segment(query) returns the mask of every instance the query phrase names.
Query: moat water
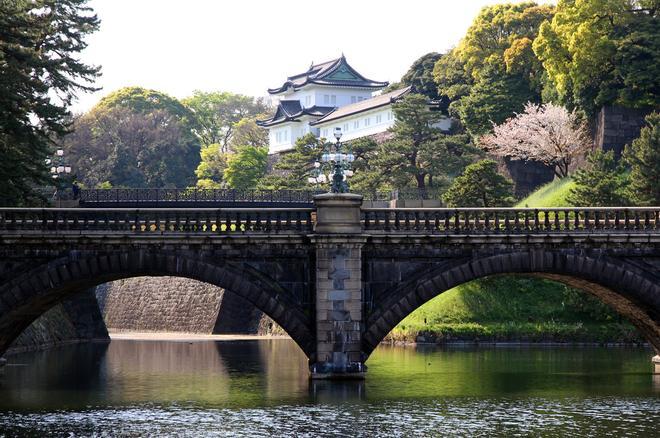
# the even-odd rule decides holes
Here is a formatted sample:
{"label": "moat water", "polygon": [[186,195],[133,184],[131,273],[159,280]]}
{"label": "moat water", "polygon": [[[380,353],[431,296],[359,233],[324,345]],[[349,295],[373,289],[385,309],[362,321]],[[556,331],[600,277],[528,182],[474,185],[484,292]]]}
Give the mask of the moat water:
{"label": "moat water", "polygon": [[182,342],[114,340],[110,344],[74,345],[44,351],[9,356],[9,363],[0,374],[0,436],[118,436],[448,436],[657,436],[660,426],[660,378],[651,374],[651,350],[640,348],[552,347],[379,347],[368,361],[369,373],[364,382],[309,382],[305,357],[293,342],[284,338],[271,340]]}

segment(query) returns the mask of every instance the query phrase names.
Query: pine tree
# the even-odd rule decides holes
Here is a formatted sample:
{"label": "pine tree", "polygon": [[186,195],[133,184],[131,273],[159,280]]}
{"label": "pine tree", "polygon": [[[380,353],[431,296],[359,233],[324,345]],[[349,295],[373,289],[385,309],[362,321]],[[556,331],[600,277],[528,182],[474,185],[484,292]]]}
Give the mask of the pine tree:
{"label": "pine tree", "polygon": [[631,145],[624,150],[624,159],[631,169],[630,175],[629,196],[636,204],[657,206],[660,205],[660,113],[656,112],[646,117],[646,122],[647,126],[643,127],[640,133],[640,137],[633,141]]}
{"label": "pine tree", "polygon": [[570,190],[567,200],[572,206],[620,206],[628,204],[625,188],[627,179],[625,174],[625,170],[621,164],[616,162],[613,151],[595,151],[588,156],[587,164],[584,168],[577,170],[574,176],[575,186]]}
{"label": "pine tree", "polygon": [[463,174],[454,179],[452,184],[443,197],[444,202],[451,207],[506,207],[512,205],[514,201],[512,193],[513,186],[513,182],[498,173],[497,168],[497,164],[494,160],[486,159],[467,166]]}
{"label": "pine tree", "polygon": [[0,2],[0,98],[0,205],[20,205],[29,203],[37,198],[34,187],[49,182],[45,160],[50,154],[56,140],[67,132],[70,118],[68,107],[78,92],[94,90],[91,83],[99,74],[99,68],[87,65],[78,60],[77,56],[86,46],[85,37],[99,28],[99,20],[90,8],[86,6],[87,0],[17,0]]}

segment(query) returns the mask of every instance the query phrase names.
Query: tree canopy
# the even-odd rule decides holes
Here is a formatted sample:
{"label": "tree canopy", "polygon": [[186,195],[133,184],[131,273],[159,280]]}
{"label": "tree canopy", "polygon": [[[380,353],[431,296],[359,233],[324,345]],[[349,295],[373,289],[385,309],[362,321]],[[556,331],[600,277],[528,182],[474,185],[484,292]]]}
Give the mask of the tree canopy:
{"label": "tree canopy", "polygon": [[437,85],[434,80],[433,72],[436,62],[443,56],[435,52],[430,52],[415,60],[407,72],[401,77],[401,84],[404,86],[410,86],[413,92],[424,95],[429,99],[435,101],[439,101],[443,112],[446,112],[449,101],[448,97],[439,94]]}
{"label": "tree canopy", "polygon": [[622,164],[616,161],[613,152],[595,151],[587,156],[587,163],[584,167],[577,170],[573,177],[575,185],[570,191],[566,200],[573,206],[594,206],[598,207],[611,206],[623,206],[629,203],[625,189],[628,179]]}
{"label": "tree canopy", "polygon": [[174,115],[163,109],[140,112],[121,106],[113,107],[104,105],[94,108],[86,114],[75,119],[74,124],[75,131],[64,139],[64,148],[80,182],[87,186],[96,187],[107,181],[113,186],[126,187],[184,187],[194,183],[194,170],[199,160],[199,143],[191,134],[189,128]]}
{"label": "tree canopy", "polygon": [[252,97],[226,92],[204,92],[196,90],[191,97],[184,99],[183,103],[194,113],[197,124],[194,132],[199,138],[202,145],[220,144],[221,153],[229,152],[231,140],[235,130],[236,124],[245,118],[253,118],[269,110],[261,99],[256,99]]}
{"label": "tree canopy", "polygon": [[94,90],[93,81],[99,74],[99,68],[81,62],[78,55],[87,45],[85,38],[98,29],[99,21],[85,0],[18,0],[0,2],[0,187],[0,205],[19,205],[32,202],[36,197],[35,186],[47,183],[49,179],[45,160],[51,153],[56,141],[69,131],[70,115],[68,108],[73,98],[80,92]]}
{"label": "tree canopy", "polygon": [[389,182],[392,187],[401,188],[413,186],[423,191],[429,188],[440,186],[446,181],[446,177],[458,174],[472,158],[469,140],[464,136],[456,136],[448,135],[434,126],[443,117],[441,113],[430,110],[425,95],[410,93],[392,106],[395,117],[395,125],[391,128],[392,138],[384,142],[370,164],[372,168],[377,169]]}
{"label": "tree canopy", "polygon": [[255,188],[257,184],[266,173],[267,168],[268,148],[260,146],[245,145],[238,148],[227,160],[227,167],[224,172],[224,178],[230,188],[241,190]]}
{"label": "tree canopy", "polygon": [[541,26],[539,35],[533,45],[534,51],[546,70],[548,79],[556,91],[558,97],[564,105],[579,108],[589,115],[593,114],[603,105],[615,103],[630,107],[659,106],[660,77],[660,6],[657,0],[559,0],[554,18]]}
{"label": "tree canopy", "polygon": [[472,23],[460,44],[437,61],[433,73],[440,95],[446,95],[451,101],[449,113],[459,119],[474,139],[490,131],[493,123],[501,123],[517,111],[521,111],[525,103],[529,101],[540,103],[543,86],[544,70],[532,49],[532,42],[536,37],[541,23],[553,17],[553,7],[529,2],[500,4],[484,7]]}
{"label": "tree canopy", "polygon": [[628,196],[638,204],[655,206],[660,205],[660,113],[654,112],[646,117],[646,126],[641,129],[640,136],[624,149],[624,160],[630,168],[630,179]]}
{"label": "tree canopy", "polygon": [[472,164],[466,167],[464,172],[454,180],[442,198],[446,204],[451,207],[504,207],[511,206],[514,201],[512,193],[513,187],[513,182],[498,173],[497,164],[494,160],[486,159]]}

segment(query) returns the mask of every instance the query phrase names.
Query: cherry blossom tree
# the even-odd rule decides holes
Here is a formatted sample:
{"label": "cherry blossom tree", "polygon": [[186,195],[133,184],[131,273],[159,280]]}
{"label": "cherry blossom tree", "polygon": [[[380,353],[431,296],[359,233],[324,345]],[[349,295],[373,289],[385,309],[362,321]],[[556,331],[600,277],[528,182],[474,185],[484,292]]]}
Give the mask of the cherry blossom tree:
{"label": "cherry blossom tree", "polygon": [[485,135],[480,140],[480,145],[486,150],[496,155],[518,160],[529,160],[538,161],[550,166],[554,166],[554,173],[561,178],[568,176],[570,166],[576,157],[584,154],[590,149],[591,141],[586,125],[580,121],[575,112],[570,112],[563,107],[551,104],[539,105],[527,102],[523,113],[518,114],[499,125],[494,125],[492,134]]}

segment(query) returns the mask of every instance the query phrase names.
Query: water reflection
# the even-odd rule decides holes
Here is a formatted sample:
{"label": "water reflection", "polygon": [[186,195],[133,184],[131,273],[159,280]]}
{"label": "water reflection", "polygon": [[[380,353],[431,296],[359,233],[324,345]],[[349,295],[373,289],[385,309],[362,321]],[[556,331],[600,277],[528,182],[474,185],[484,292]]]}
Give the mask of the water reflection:
{"label": "water reflection", "polygon": [[657,430],[660,407],[660,385],[651,373],[650,352],[644,349],[570,348],[419,348],[379,347],[368,362],[369,369],[367,381],[308,381],[306,358],[292,341],[275,339],[255,341],[191,342],[114,340],[111,344],[74,345],[46,351],[12,356],[0,381],[0,433],[39,435],[46,432],[85,434],[93,433],[164,434],[187,436],[233,433],[258,436],[307,433],[355,435],[357,430],[365,434],[423,435],[448,433],[470,435],[482,433],[570,435],[612,433],[623,435]]}

